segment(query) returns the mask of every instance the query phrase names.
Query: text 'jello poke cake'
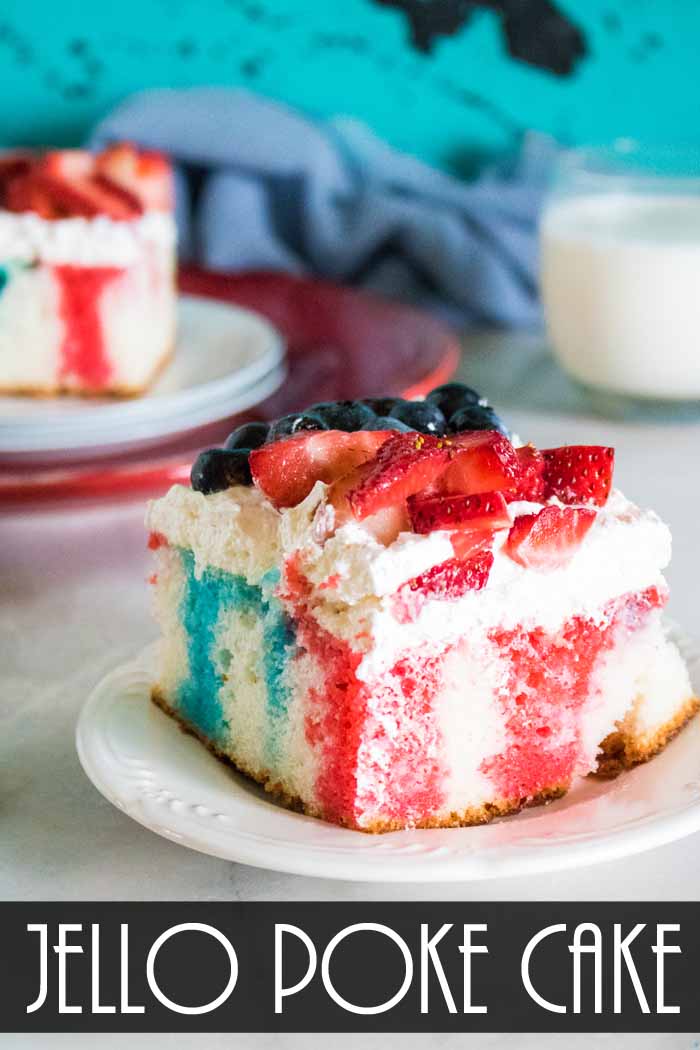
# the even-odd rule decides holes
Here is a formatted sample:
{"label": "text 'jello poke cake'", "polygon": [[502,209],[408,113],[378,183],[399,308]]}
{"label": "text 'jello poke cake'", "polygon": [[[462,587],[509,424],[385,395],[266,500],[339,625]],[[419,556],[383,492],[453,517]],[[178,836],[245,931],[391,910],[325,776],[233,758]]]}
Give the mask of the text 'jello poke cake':
{"label": "text 'jello poke cake'", "polygon": [[0,154],[0,392],[14,394],[136,395],[143,392],[175,346],[175,235],[172,178],[169,162],[159,153],[139,150],[128,144],[115,144],[95,154],[82,150]]}
{"label": "text 'jello poke cake'", "polygon": [[222,757],[306,814],[365,831],[474,824],[562,795],[577,777],[596,771],[611,775],[652,757],[698,709],[684,662],[660,618],[669,593],[662,572],[670,557],[670,531],[652,512],[640,510],[612,487],[613,449],[600,446],[514,447],[494,411],[468,387],[448,383],[419,403],[390,399],[321,404],[272,424],[247,424],[232,434],[224,448],[203,452],[192,471],[192,487],[176,486],[149,508],[150,543],[158,563],[152,581],[163,640],[153,700]]}

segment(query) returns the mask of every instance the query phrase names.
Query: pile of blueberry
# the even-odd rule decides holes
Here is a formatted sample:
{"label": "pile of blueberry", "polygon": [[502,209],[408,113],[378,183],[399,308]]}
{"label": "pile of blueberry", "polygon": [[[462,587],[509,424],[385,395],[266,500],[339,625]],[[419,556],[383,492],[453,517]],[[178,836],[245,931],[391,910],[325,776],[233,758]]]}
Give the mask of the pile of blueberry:
{"label": "pile of blueberry", "polygon": [[374,398],[357,401],[321,402],[301,412],[289,414],[271,423],[256,422],[244,424],[230,435],[222,449],[211,449],[200,454],[192,469],[191,482],[194,489],[206,494],[222,490],[236,484],[248,485],[252,483],[248,459],[250,451],[263,445],[304,431],[337,430],[348,432],[363,430],[383,430],[414,431],[439,436],[469,430],[496,430],[505,435],[511,436],[503,422],[486,400],[470,387],[459,383],[449,383],[432,390],[423,401],[410,401],[399,398]]}

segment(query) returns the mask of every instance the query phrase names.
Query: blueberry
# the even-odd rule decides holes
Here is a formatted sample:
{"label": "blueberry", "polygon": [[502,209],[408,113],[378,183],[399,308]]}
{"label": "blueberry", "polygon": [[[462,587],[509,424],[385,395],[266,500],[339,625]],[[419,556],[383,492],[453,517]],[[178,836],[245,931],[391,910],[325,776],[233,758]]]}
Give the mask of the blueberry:
{"label": "blueberry", "polygon": [[370,408],[377,416],[384,417],[391,416],[393,407],[402,400],[400,398],[392,397],[384,397],[380,398],[370,398],[362,400],[362,404]]}
{"label": "blueberry", "polygon": [[437,387],[426,396],[426,401],[437,406],[442,412],[446,419],[450,419],[459,409],[470,406],[481,405],[486,405],[487,401],[473,389],[463,384],[453,382]]}
{"label": "blueberry", "polygon": [[251,422],[242,425],[232,432],[227,439],[223,448],[230,450],[237,449],[244,449],[249,450],[257,448],[264,444],[267,439],[270,428],[269,424],[261,422]]}
{"label": "blueberry", "polygon": [[401,420],[391,417],[376,416],[365,429],[374,431],[383,430],[393,430],[403,432],[409,432],[414,429]]}
{"label": "blueberry", "polygon": [[469,430],[496,430],[505,436],[510,437],[509,431],[494,409],[487,405],[471,405],[460,409],[449,419],[449,432],[459,432]]}
{"label": "blueberry", "polygon": [[191,471],[191,485],[194,490],[206,494],[221,491],[233,485],[248,485],[252,483],[247,451],[241,450],[210,449],[200,453]]}
{"label": "blueberry", "polygon": [[391,416],[407,424],[410,428],[425,434],[444,435],[446,428],[446,422],[445,417],[438,406],[427,401],[401,401],[396,404],[391,412]]}
{"label": "blueberry", "polygon": [[317,403],[311,407],[311,412],[320,416],[327,429],[351,432],[367,429],[368,424],[373,420],[375,413],[369,406],[359,401],[345,400],[347,401],[327,402]]}
{"label": "blueberry", "polygon": [[314,412],[308,411],[292,413],[282,417],[271,425],[267,441],[271,442],[304,431],[323,430],[328,429],[321,416]]}

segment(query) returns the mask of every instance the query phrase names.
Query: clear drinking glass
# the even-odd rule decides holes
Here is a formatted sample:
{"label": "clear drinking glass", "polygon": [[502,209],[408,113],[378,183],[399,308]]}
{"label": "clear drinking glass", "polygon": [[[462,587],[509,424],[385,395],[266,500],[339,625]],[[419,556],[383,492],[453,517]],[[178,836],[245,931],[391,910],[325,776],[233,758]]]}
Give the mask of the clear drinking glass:
{"label": "clear drinking glass", "polygon": [[624,142],[613,147],[570,150],[563,155],[541,220],[541,292],[550,344],[560,364],[602,410],[616,415],[700,413],[700,147],[652,148]]}

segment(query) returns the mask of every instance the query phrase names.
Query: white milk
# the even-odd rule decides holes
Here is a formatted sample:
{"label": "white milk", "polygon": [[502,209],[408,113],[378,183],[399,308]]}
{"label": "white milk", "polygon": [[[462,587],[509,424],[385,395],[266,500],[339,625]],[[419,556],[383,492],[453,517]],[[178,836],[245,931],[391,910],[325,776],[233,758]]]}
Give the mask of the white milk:
{"label": "white milk", "polygon": [[550,203],[542,220],[541,290],[550,340],[563,367],[574,377],[591,386],[633,396],[666,399],[700,399],[700,197],[641,195],[609,192],[603,195],[571,197]]}

